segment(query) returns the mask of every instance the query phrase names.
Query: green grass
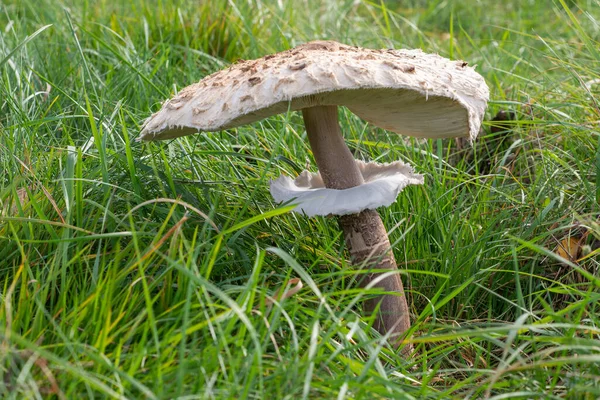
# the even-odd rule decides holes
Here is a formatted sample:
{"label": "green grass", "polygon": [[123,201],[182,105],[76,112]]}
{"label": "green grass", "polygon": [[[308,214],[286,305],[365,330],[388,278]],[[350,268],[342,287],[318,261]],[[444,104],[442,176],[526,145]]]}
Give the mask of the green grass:
{"label": "green grass", "polygon": [[[335,398],[344,399],[403,398],[553,398],[594,399],[600,397],[600,44],[600,4],[599,0],[521,1],[260,1],[113,1],[5,0],[0,3],[0,398],[25,398]],[[342,130],[358,158],[387,162],[404,159],[426,176],[426,185],[406,189],[391,208],[381,209],[407,289],[414,322],[414,357],[405,359],[381,340],[357,305],[367,294],[358,290],[334,219],[301,217],[271,202],[268,180],[313,164],[300,115],[283,115],[238,129],[143,145],[135,142],[141,122],[177,90],[241,58],[246,60],[322,37],[367,47],[419,48],[475,64],[490,86],[492,96],[483,130],[473,149],[448,141],[409,141],[364,123],[345,109],[341,115]],[[268,299],[295,277],[305,283],[301,292],[271,306]],[[560,248],[570,235],[584,246],[574,260],[561,259]],[[499,110],[512,110],[516,119],[491,132],[492,119]]]}

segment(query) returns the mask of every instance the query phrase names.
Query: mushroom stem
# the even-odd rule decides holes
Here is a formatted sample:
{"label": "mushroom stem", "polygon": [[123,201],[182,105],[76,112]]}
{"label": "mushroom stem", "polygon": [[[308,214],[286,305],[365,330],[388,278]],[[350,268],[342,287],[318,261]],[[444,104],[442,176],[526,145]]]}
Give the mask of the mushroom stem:
{"label": "mushroom stem", "polygon": [[[345,189],[360,185],[364,182],[363,178],[351,152],[344,141],[338,122],[337,106],[319,106],[302,109],[305,126],[314,157],[326,187],[336,189]],[[345,242],[351,256],[352,265],[378,271],[367,273],[360,283],[364,287],[384,273],[397,270],[396,264],[386,230],[378,213],[374,210],[366,210],[357,214],[347,215],[339,217],[339,223],[344,233]],[[373,286],[387,293],[365,301],[363,305],[364,310],[369,316],[378,309],[379,313],[373,326],[382,334],[390,334],[393,345],[399,345],[404,333],[410,328],[409,311],[401,279],[399,274],[392,274]]]}
{"label": "mushroom stem", "polygon": [[[357,214],[347,215],[339,217],[339,223],[344,233],[346,245],[350,252],[352,264],[370,271],[375,269],[379,272],[368,272],[359,284],[364,287],[384,273],[391,271],[397,271],[397,265],[391,247],[385,227],[379,215],[376,210],[365,210]],[[390,334],[391,342],[396,345],[400,344],[404,334],[410,327],[410,320],[409,311],[400,275],[396,273],[383,279],[374,285],[374,288],[389,293],[365,300],[363,304],[364,311],[370,315],[379,308],[379,312],[375,319],[374,326],[381,334]]]}
{"label": "mushroom stem", "polygon": [[355,162],[354,157],[345,143],[338,121],[338,106],[318,106],[302,109],[302,113],[311,148],[320,173],[326,187],[336,189],[345,189],[363,184],[364,182],[361,172]]}

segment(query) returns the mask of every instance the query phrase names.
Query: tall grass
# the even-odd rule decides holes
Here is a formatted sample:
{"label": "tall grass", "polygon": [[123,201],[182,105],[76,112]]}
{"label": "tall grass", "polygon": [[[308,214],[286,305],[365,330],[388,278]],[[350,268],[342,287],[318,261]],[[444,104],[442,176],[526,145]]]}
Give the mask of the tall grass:
{"label": "tall grass", "polygon": [[[0,5],[0,398],[441,398],[596,398],[600,396],[599,260],[600,248],[600,82],[600,4],[597,0],[544,2],[360,1],[105,1],[9,0]],[[408,360],[385,344],[356,305],[368,295],[354,283],[358,273],[349,265],[335,220],[326,218],[307,219],[271,202],[267,182],[282,173],[293,175],[313,161],[298,114],[281,115],[243,128],[142,145],[135,142],[142,121],[175,91],[239,59],[249,59],[323,37],[368,47],[417,47],[474,64],[490,85],[492,97],[483,131],[472,149],[454,141],[407,140],[369,125],[344,109],[340,117],[345,136],[358,158],[388,162],[402,158],[426,176],[426,185],[406,189],[392,207],[380,210],[405,279],[414,321],[414,355]],[[292,298],[276,299],[294,277],[305,284]],[[493,120],[499,111],[514,112],[514,119],[500,123]]]}

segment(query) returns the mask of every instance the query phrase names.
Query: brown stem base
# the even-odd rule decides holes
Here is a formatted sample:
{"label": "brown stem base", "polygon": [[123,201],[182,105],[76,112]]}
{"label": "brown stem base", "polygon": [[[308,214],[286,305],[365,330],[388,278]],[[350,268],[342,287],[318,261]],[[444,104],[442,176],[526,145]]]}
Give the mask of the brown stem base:
{"label": "brown stem base", "polygon": [[[368,270],[374,268],[380,272],[367,273],[360,281],[361,286],[365,286],[384,273],[391,271],[398,271],[386,230],[378,213],[374,210],[366,210],[356,214],[339,217],[339,223],[344,233],[346,245],[350,252],[352,264]],[[374,286],[388,293],[366,300],[363,304],[364,311],[370,316],[378,309],[374,326],[381,334],[387,334],[391,332],[390,342],[398,346],[403,338],[404,334],[410,327],[410,316],[401,278],[398,273],[383,279]]]}

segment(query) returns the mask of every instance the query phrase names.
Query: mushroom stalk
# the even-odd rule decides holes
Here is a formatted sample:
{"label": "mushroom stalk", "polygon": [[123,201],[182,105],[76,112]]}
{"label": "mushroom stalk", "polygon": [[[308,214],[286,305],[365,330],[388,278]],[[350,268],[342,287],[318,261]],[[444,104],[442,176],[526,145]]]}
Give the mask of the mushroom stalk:
{"label": "mushroom stalk", "polygon": [[338,106],[318,106],[301,109],[310,145],[320,173],[326,187],[336,189],[345,189],[363,184],[364,182],[361,172],[355,162],[354,157],[345,143],[338,121]]}
{"label": "mushroom stalk", "polygon": [[[337,106],[318,106],[302,109],[304,121],[312,151],[324,183],[327,188],[338,189],[345,189],[363,184],[363,177],[351,153],[344,140],[338,123]],[[338,221],[344,233],[345,242],[351,256],[352,264],[368,270],[376,270],[379,272],[368,272],[359,283],[364,287],[384,273],[397,270],[396,264],[386,230],[378,213],[374,210],[365,210],[357,214],[341,216]],[[405,331],[410,328],[409,311],[401,279],[399,274],[393,274],[378,282],[374,287],[388,293],[363,302],[363,309],[369,315],[378,310],[374,326],[382,334],[389,334],[394,344],[399,345]]]}

